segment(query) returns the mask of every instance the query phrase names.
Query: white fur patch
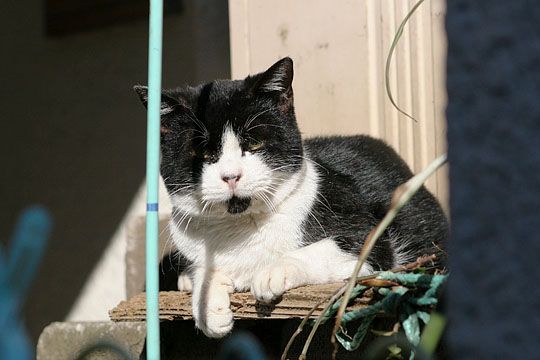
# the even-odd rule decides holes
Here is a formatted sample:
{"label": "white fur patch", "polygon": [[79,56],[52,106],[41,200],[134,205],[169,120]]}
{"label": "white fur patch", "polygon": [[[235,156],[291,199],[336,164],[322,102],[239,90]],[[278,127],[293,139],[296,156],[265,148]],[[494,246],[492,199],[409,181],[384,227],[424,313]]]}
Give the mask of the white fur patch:
{"label": "white fur patch", "polygon": [[[175,244],[182,254],[197,267],[218,269],[232,278],[236,290],[246,290],[250,288],[253,273],[268,266],[286,253],[302,246],[303,238],[301,226],[308,214],[315,199],[317,175],[312,164],[305,162],[301,170],[280,183],[272,198],[274,211],[255,212],[249,210],[239,215],[224,213],[206,216],[177,214],[172,218],[171,230]],[[192,220],[187,228],[186,221],[188,217]]]}
{"label": "white fur patch", "polygon": [[[256,274],[253,280],[251,289],[257,299],[264,301],[270,301],[282,295],[286,290],[303,285],[314,284],[321,284],[341,281],[351,276],[357,261],[357,257],[342,251],[332,239],[324,239],[312,244],[287,253],[277,261]],[[371,266],[364,264],[360,271],[359,276],[367,275],[373,272]]]}
{"label": "white fur patch", "polygon": [[190,292],[192,291],[192,283],[191,278],[187,275],[183,273],[178,277],[177,285],[179,291],[183,291]]}
{"label": "white fur patch", "polygon": [[233,315],[230,306],[229,294],[233,292],[233,285],[231,279],[218,271],[207,271],[202,269],[194,272],[193,276],[194,280],[193,295],[192,294],[193,315],[197,328],[201,329],[207,337],[218,338],[222,337],[231,331],[233,326]]}
{"label": "white fur patch", "polygon": [[[181,253],[192,263],[191,274],[193,298],[193,310],[197,326],[209,336],[216,337],[222,336],[232,328],[232,314],[228,308],[229,287],[237,291],[252,290],[258,299],[268,301],[280,295],[289,288],[307,284],[315,284],[339,281],[349,277],[355,265],[356,257],[342,252],[332,239],[326,239],[304,247],[302,225],[310,212],[317,195],[318,174],[313,164],[304,160],[300,170],[292,174],[271,170],[259,155],[247,152],[242,154],[239,141],[231,129],[226,129],[223,137],[221,157],[216,163],[204,165],[201,187],[191,195],[173,195],[172,202],[177,210],[171,219],[171,230],[173,241]],[[226,212],[226,203],[233,195],[252,198],[251,204],[245,212],[235,215]],[[233,190],[222,178],[224,174],[241,175]],[[362,270],[363,275],[373,270],[366,265]],[[186,287],[184,279],[181,286]],[[211,280],[217,277],[219,281]]]}
{"label": "white fur patch", "polygon": [[[204,165],[202,175],[201,187],[200,191],[202,204],[208,204],[205,211],[211,208],[216,212],[222,214],[226,208],[225,202],[234,196],[241,197],[252,197],[252,205],[248,208],[248,212],[255,212],[268,211],[271,204],[266,203],[270,186],[277,185],[278,179],[273,176],[273,171],[267,166],[259,155],[246,152],[243,155],[238,138],[230,128],[227,127],[222,137],[222,149],[220,158],[216,163]],[[223,176],[241,176],[234,190],[229,187],[227,183],[222,180]],[[210,204],[214,204],[213,208]]]}

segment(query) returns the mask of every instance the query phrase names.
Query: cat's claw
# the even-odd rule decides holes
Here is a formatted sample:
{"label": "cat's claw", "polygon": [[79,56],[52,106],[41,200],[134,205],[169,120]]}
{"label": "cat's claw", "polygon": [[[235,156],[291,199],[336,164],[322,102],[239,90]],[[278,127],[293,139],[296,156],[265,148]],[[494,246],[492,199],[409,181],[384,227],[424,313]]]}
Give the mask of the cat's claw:
{"label": "cat's claw", "polygon": [[306,277],[304,271],[292,261],[287,260],[285,261],[281,261],[261,271],[254,276],[251,287],[251,291],[257,300],[264,302],[270,302],[281,296],[286,290],[303,285]]}

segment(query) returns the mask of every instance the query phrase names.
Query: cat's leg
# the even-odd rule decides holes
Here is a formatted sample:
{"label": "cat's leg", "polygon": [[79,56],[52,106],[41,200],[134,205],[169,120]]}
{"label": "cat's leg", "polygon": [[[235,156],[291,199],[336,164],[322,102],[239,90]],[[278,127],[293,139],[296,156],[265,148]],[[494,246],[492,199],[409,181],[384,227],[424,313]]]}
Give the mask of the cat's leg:
{"label": "cat's leg", "polygon": [[222,273],[218,271],[203,269],[195,269],[192,274],[192,309],[196,327],[203,331],[206,336],[214,338],[219,338],[224,336],[231,331],[233,324],[233,315],[230,306],[229,294],[233,292],[234,287],[231,279]]}
{"label": "cat's leg", "polygon": [[[341,281],[351,276],[358,256],[342,251],[333,239],[328,238],[287,253],[274,263],[254,275],[252,282],[251,291],[258,300],[268,302],[282,295],[286,290],[303,285],[314,284],[321,284]],[[364,264],[359,275],[366,275],[373,272],[371,266]]]}

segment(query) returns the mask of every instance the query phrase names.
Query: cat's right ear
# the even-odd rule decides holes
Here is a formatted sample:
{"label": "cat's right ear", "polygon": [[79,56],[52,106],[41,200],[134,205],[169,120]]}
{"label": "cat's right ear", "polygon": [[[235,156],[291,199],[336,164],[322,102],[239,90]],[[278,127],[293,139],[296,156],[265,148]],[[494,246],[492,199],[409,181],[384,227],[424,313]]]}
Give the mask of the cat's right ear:
{"label": "cat's right ear", "polygon": [[[178,105],[180,105],[179,101],[173,98],[162,92],[161,96],[161,100],[160,115],[167,115],[173,112]],[[133,88],[138,95],[141,101],[145,107],[147,107],[148,99],[148,86],[136,85]]]}
{"label": "cat's right ear", "polygon": [[[160,109],[161,123],[160,129],[162,134],[172,132],[178,127],[178,117],[171,115],[180,109],[185,108],[185,105],[180,103],[180,101],[162,92],[161,97],[161,105]],[[138,95],[141,101],[145,107],[147,107],[148,101],[148,88],[145,86],[137,85],[132,88]]]}

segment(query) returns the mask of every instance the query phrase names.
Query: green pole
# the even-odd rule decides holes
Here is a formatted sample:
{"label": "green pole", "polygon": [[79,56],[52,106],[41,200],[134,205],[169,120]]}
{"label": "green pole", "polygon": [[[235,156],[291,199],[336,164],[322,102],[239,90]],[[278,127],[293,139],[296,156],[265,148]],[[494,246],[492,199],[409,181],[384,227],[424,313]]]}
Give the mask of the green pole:
{"label": "green pole", "polygon": [[160,142],[160,121],[161,87],[162,43],[163,0],[150,0],[149,42],[148,55],[148,99],[147,116],[148,120],[147,129],[147,169],[146,173],[147,189],[146,245],[146,293],[147,360],[160,360],[159,310],[158,245],[158,226],[159,222],[158,213],[158,194]]}

